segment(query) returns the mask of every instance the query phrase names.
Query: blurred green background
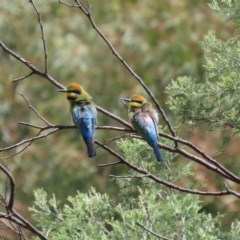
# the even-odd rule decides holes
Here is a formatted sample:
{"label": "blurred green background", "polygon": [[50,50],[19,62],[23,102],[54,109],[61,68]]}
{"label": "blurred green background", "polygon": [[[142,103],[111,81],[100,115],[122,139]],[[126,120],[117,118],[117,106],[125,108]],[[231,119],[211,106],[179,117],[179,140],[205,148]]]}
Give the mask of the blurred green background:
{"label": "blurred green background", "polygon": [[[208,1],[196,0],[156,0],[146,1],[130,0],[126,1],[118,0],[109,1],[105,0],[92,1],[92,14],[96,23],[120,54],[149,87],[161,104],[174,125],[174,119],[165,105],[167,97],[163,92],[170,80],[182,75],[190,75],[201,81],[204,74],[203,64],[204,60],[199,41],[210,30],[214,30],[221,39],[228,39],[234,33],[234,27],[221,16],[215,14],[208,6]],[[67,7],[52,0],[35,0],[36,6],[41,14],[48,52],[49,72],[52,76],[65,86],[74,81],[80,82],[94,98],[95,103],[111,112],[127,119],[126,111],[120,101],[120,97],[127,97],[136,92],[145,94],[143,89],[116,58],[112,54],[106,45],[91,27],[85,16],[77,9]],[[113,198],[118,190],[114,182],[109,179],[109,174],[118,174],[125,171],[121,166],[97,168],[96,164],[116,161],[113,157],[108,155],[101,149],[97,149],[98,156],[94,159],[87,159],[85,153],[85,147],[77,132],[73,129],[59,131],[50,137],[35,142],[21,154],[7,159],[3,159],[16,151],[1,153],[1,162],[11,170],[16,180],[17,188],[16,199],[16,208],[27,216],[26,206],[33,204],[33,189],[44,187],[48,193],[55,193],[57,198],[64,202],[67,196],[75,194],[77,190],[84,192],[92,185],[102,192],[108,192]],[[13,83],[13,79],[23,76],[29,73],[28,69],[2,51],[0,51],[0,98],[1,102],[0,113],[0,147],[2,148],[35,135],[37,131],[18,124],[19,120],[36,124],[43,125],[39,118],[29,109],[25,101],[18,93],[23,93],[37,110],[50,122],[54,124],[71,124],[71,120],[68,103],[64,95],[56,92],[56,88],[44,79],[34,76],[24,80]],[[43,71],[44,61],[40,31],[36,13],[30,3],[24,0],[2,0],[0,4],[0,36],[7,45]],[[225,221],[230,221],[239,209],[237,202],[231,198],[205,198],[203,200],[212,212],[225,211],[231,211],[230,217]],[[218,184],[200,168],[194,180],[201,182],[208,178],[207,189],[212,190]],[[98,130],[95,138],[101,140],[108,139],[121,133],[117,132]],[[117,126],[116,122],[99,113],[98,125],[110,125]],[[194,134],[194,143],[201,146],[203,140],[207,141],[205,136],[199,131]],[[237,145],[229,154],[237,154]],[[215,139],[217,145],[218,137],[213,135],[209,140]],[[1,189],[5,186],[2,181]]]}

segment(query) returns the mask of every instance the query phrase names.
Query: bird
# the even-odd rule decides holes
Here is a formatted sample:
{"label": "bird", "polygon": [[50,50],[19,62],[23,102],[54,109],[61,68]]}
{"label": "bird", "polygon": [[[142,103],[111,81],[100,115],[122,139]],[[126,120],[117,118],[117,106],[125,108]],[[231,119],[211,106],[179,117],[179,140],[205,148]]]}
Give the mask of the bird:
{"label": "bird", "polygon": [[57,91],[60,92],[65,92],[66,94],[67,100],[69,101],[70,105],[70,110],[74,124],[77,126],[78,130],[84,141],[87,148],[88,156],[88,157],[92,158],[96,156],[96,151],[94,145],[95,128],[97,121],[97,110],[92,98],[79,83],[73,83],[70,84],[67,88],[68,89],[61,89]]}
{"label": "bird", "polygon": [[157,159],[159,162],[163,161],[163,157],[160,149],[158,144],[159,136],[157,126],[159,117],[157,112],[151,105],[143,96],[136,94],[134,94],[130,99],[128,98],[121,98],[121,100],[128,110],[128,116],[134,128],[137,132],[153,149]]}

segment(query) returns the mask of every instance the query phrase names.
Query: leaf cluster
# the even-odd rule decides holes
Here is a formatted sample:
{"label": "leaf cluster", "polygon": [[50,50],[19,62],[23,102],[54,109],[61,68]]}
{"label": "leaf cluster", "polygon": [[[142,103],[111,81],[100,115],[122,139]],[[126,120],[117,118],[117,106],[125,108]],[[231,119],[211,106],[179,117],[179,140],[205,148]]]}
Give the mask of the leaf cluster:
{"label": "leaf cluster", "polygon": [[[117,183],[121,189],[116,200],[111,199],[110,195],[98,193],[93,187],[86,193],[82,193],[78,192],[75,197],[69,197],[66,203],[61,206],[57,201],[55,197],[48,199],[46,192],[42,189],[35,191],[35,201],[34,205],[31,209],[39,225],[51,240],[67,239],[153,239],[157,237],[165,239],[214,240],[226,236],[233,236],[237,234],[239,222],[236,221],[232,226],[232,230],[227,234],[221,231],[221,227],[220,222],[221,216],[214,217],[209,214],[200,211],[202,206],[198,196],[185,194],[180,194],[165,188],[153,184],[149,179],[139,176],[133,175],[129,169],[129,174],[125,177],[116,177]],[[141,149],[148,152],[147,148],[139,140],[135,141],[130,145],[129,140],[121,140],[119,146],[122,150],[124,155],[136,161],[141,158],[142,152],[135,149]],[[153,166],[153,164],[145,159],[143,164],[153,170],[158,170],[160,174],[165,172],[164,167]],[[178,171],[179,178],[185,176],[188,171]],[[173,174],[168,171],[168,175]]]}
{"label": "leaf cluster", "polygon": [[[188,76],[179,77],[171,82],[167,87],[166,92],[170,97],[168,105],[174,114],[184,123],[195,126],[201,122],[207,123],[211,130],[223,125],[231,127],[235,132],[239,133],[240,127],[240,106],[239,101],[240,85],[239,81],[240,73],[240,65],[239,61],[240,53],[240,44],[236,35],[227,40],[219,39],[214,31],[209,31],[209,33],[205,35],[201,43],[205,59],[204,69],[205,67],[205,76],[201,79],[194,79]],[[239,4],[237,0],[236,3],[230,3],[230,1],[214,1],[211,6],[227,15],[231,13],[236,15],[236,12],[232,13],[233,9],[239,9]],[[231,12],[226,13],[226,9]],[[238,28],[237,23],[235,28]]]}

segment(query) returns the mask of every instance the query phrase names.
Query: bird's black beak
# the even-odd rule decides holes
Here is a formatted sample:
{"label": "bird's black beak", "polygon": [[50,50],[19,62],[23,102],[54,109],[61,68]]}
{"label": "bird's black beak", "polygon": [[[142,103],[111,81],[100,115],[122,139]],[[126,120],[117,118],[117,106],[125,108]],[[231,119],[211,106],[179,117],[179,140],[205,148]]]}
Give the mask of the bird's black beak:
{"label": "bird's black beak", "polygon": [[68,90],[66,89],[58,89],[57,92],[68,92]]}
{"label": "bird's black beak", "polygon": [[121,98],[121,102],[123,103],[126,108],[127,106],[127,102],[130,102],[131,100],[127,98]]}

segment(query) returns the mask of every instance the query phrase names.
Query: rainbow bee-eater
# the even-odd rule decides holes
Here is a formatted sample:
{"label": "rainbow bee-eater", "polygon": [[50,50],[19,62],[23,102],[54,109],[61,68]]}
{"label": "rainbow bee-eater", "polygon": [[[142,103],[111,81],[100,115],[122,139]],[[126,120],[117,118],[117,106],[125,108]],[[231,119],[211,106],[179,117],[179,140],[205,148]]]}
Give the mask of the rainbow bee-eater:
{"label": "rainbow bee-eater", "polygon": [[69,100],[70,104],[70,109],[72,116],[73,121],[74,123],[77,127],[87,147],[88,155],[91,158],[97,155],[94,146],[94,142],[95,128],[97,120],[97,111],[95,106],[92,100],[92,98],[84,89],[80,84],[76,83],[71,83],[68,87],[67,89],[61,89],[57,91],[62,92],[66,92],[67,99]]}
{"label": "rainbow bee-eater", "polygon": [[158,114],[156,110],[147,101],[143,96],[139,95],[134,95],[129,99],[125,98],[121,98],[121,99],[125,106],[127,106],[128,110],[128,116],[133,126],[137,132],[153,149],[155,154],[158,161],[162,161],[163,159],[158,143],[159,137],[157,126],[158,124]]}

